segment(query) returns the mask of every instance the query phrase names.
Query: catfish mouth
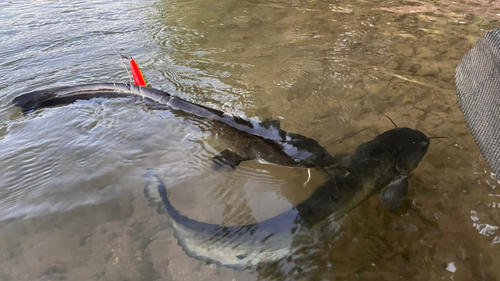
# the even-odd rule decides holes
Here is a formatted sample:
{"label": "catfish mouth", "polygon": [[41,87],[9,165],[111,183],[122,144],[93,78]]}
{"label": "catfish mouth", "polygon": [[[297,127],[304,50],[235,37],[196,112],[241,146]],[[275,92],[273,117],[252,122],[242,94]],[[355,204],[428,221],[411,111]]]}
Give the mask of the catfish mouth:
{"label": "catfish mouth", "polygon": [[395,167],[396,171],[399,175],[400,176],[404,177],[408,177],[411,173],[414,169],[415,170],[418,165],[420,161],[412,161],[408,164],[409,163],[396,163]]}
{"label": "catfish mouth", "polygon": [[396,165],[396,171],[400,177],[408,177],[410,175],[411,171],[412,170],[405,170],[398,167],[398,165]]}
{"label": "catfish mouth", "polygon": [[422,134],[424,136],[415,139],[412,141],[408,141],[409,145],[405,147],[396,153],[395,157],[397,158],[395,165],[396,172],[401,176],[408,177],[412,171],[416,169],[423,158],[427,152],[430,142],[429,138]]}
{"label": "catfish mouth", "polygon": [[417,158],[413,156],[411,158],[407,159],[401,159],[396,163],[395,167],[396,171],[399,175],[404,177],[408,177],[412,171],[416,169],[420,161],[422,157],[418,157],[419,159],[410,159],[413,158]]}

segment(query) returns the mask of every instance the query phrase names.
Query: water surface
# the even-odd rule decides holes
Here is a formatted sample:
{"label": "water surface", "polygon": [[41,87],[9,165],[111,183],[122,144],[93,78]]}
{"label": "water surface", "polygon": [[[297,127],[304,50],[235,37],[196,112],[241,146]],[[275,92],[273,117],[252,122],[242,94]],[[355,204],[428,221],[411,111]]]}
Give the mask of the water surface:
{"label": "water surface", "polygon": [[[236,0],[212,1],[38,1],[14,1],[0,4],[0,170],[0,248],[0,280],[256,280],[260,279],[335,280],[493,280],[500,275],[499,186],[477,148],[455,99],[454,72],[460,60],[482,34],[498,26],[500,7],[495,1],[284,1]],[[9,102],[19,94],[33,90],[95,82],[129,82],[124,65],[107,41],[138,62],[151,85],[185,99],[231,113],[252,118],[281,120],[282,129],[314,138],[332,154],[352,152],[359,144],[394,126],[383,115],[389,115],[400,126],[415,128],[430,136],[445,136],[449,138],[433,140],[427,155],[413,175],[409,197],[398,210],[390,212],[374,196],[344,218],[340,232],[326,241],[312,241],[293,254],[295,269],[275,264],[256,271],[235,271],[200,262],[185,255],[167,226],[168,217],[158,214],[143,196],[144,169],[154,168],[168,184],[176,208],[193,219],[216,223],[241,224],[264,220],[303,200],[325,177],[315,169],[307,185],[308,171],[248,162],[231,172],[214,173],[208,161],[222,149],[200,121],[188,120],[168,112],[152,112],[130,99],[80,101],[68,106],[41,110],[25,116]],[[339,143],[339,139],[366,128],[366,130]]]}

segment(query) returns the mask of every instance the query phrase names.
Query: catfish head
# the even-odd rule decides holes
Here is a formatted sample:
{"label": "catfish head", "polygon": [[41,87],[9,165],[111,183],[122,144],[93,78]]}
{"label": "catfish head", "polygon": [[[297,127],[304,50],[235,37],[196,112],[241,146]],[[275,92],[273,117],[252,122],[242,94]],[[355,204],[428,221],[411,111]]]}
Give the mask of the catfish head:
{"label": "catfish head", "polygon": [[395,128],[378,136],[370,142],[364,144],[355,153],[361,153],[363,157],[384,158],[392,157],[390,168],[395,176],[390,176],[392,180],[381,192],[379,197],[382,202],[387,205],[389,209],[395,209],[400,206],[404,199],[407,195],[409,182],[408,177],[411,172],[416,169],[418,165],[425,155],[428,149],[430,142],[429,138],[420,131],[407,128]]}
{"label": "catfish head", "polygon": [[381,135],[386,138],[386,142],[390,145],[393,154],[396,161],[396,169],[398,174],[407,176],[414,170],[416,169],[418,165],[425,155],[429,146],[430,142],[429,138],[426,135],[419,131],[408,128],[396,128]]}
{"label": "catfish head", "polygon": [[[395,174],[403,176],[407,176],[414,170],[425,155],[429,146],[429,138],[419,131],[408,128],[396,128],[385,132],[377,136],[369,142],[364,143],[357,147],[355,152],[351,155],[339,155],[335,156],[331,166],[325,167],[331,173],[340,167],[348,168],[349,172],[362,171],[362,174],[381,173],[379,172]],[[378,167],[376,171],[374,167]],[[364,163],[364,165],[359,164]]]}

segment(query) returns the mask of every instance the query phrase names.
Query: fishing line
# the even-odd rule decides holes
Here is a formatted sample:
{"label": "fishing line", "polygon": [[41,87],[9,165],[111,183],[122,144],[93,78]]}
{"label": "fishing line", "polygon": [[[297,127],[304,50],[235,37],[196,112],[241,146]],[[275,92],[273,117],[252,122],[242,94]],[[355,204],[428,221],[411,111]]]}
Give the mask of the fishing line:
{"label": "fishing line", "polygon": [[130,81],[130,86],[131,88],[133,84],[132,80],[132,77],[127,67],[123,61],[123,55],[122,55],[116,51],[116,50],[113,46],[109,41],[107,38],[99,28],[99,31],[102,36],[106,41],[108,44],[113,50],[120,58],[120,60],[122,63],[129,77]]}

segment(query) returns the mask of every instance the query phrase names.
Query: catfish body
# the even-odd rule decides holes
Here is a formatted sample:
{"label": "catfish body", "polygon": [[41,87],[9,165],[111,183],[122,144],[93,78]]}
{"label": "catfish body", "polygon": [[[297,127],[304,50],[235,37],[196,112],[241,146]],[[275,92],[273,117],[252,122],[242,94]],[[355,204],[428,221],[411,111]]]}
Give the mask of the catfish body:
{"label": "catfish body", "polygon": [[397,208],[406,196],[408,189],[408,176],[417,166],[426,153],[430,140],[420,131],[404,128],[397,128],[379,135],[371,141],[361,144],[352,155],[338,155],[333,159],[343,169],[336,169],[329,180],[315,190],[307,199],[286,212],[261,222],[242,226],[225,226],[200,222],[188,218],[179,213],[170,202],[165,184],[155,172],[149,171],[144,177],[149,181],[144,191],[147,197],[160,200],[169,218],[169,223],[179,244],[189,256],[204,261],[238,269],[243,269],[281,260],[290,254],[294,240],[323,221],[334,223],[334,222],[374,194],[381,192],[380,200],[391,209]]}
{"label": "catfish body", "polygon": [[235,168],[241,161],[253,160],[290,167],[326,167],[332,164],[332,156],[313,139],[301,135],[290,133],[280,129],[279,121],[270,121],[258,122],[226,114],[220,111],[199,105],[174,97],[160,90],[152,88],[120,83],[98,83],[94,84],[87,84],[50,90],[42,90],[24,94],[17,97],[13,100],[13,104],[21,108],[25,114],[40,108],[68,104],[78,100],[99,97],[126,97],[131,96],[140,99],[151,109],[162,110],[170,110],[179,115],[188,115],[192,117],[209,120],[214,134],[229,147],[213,159],[216,167],[229,166]]}

